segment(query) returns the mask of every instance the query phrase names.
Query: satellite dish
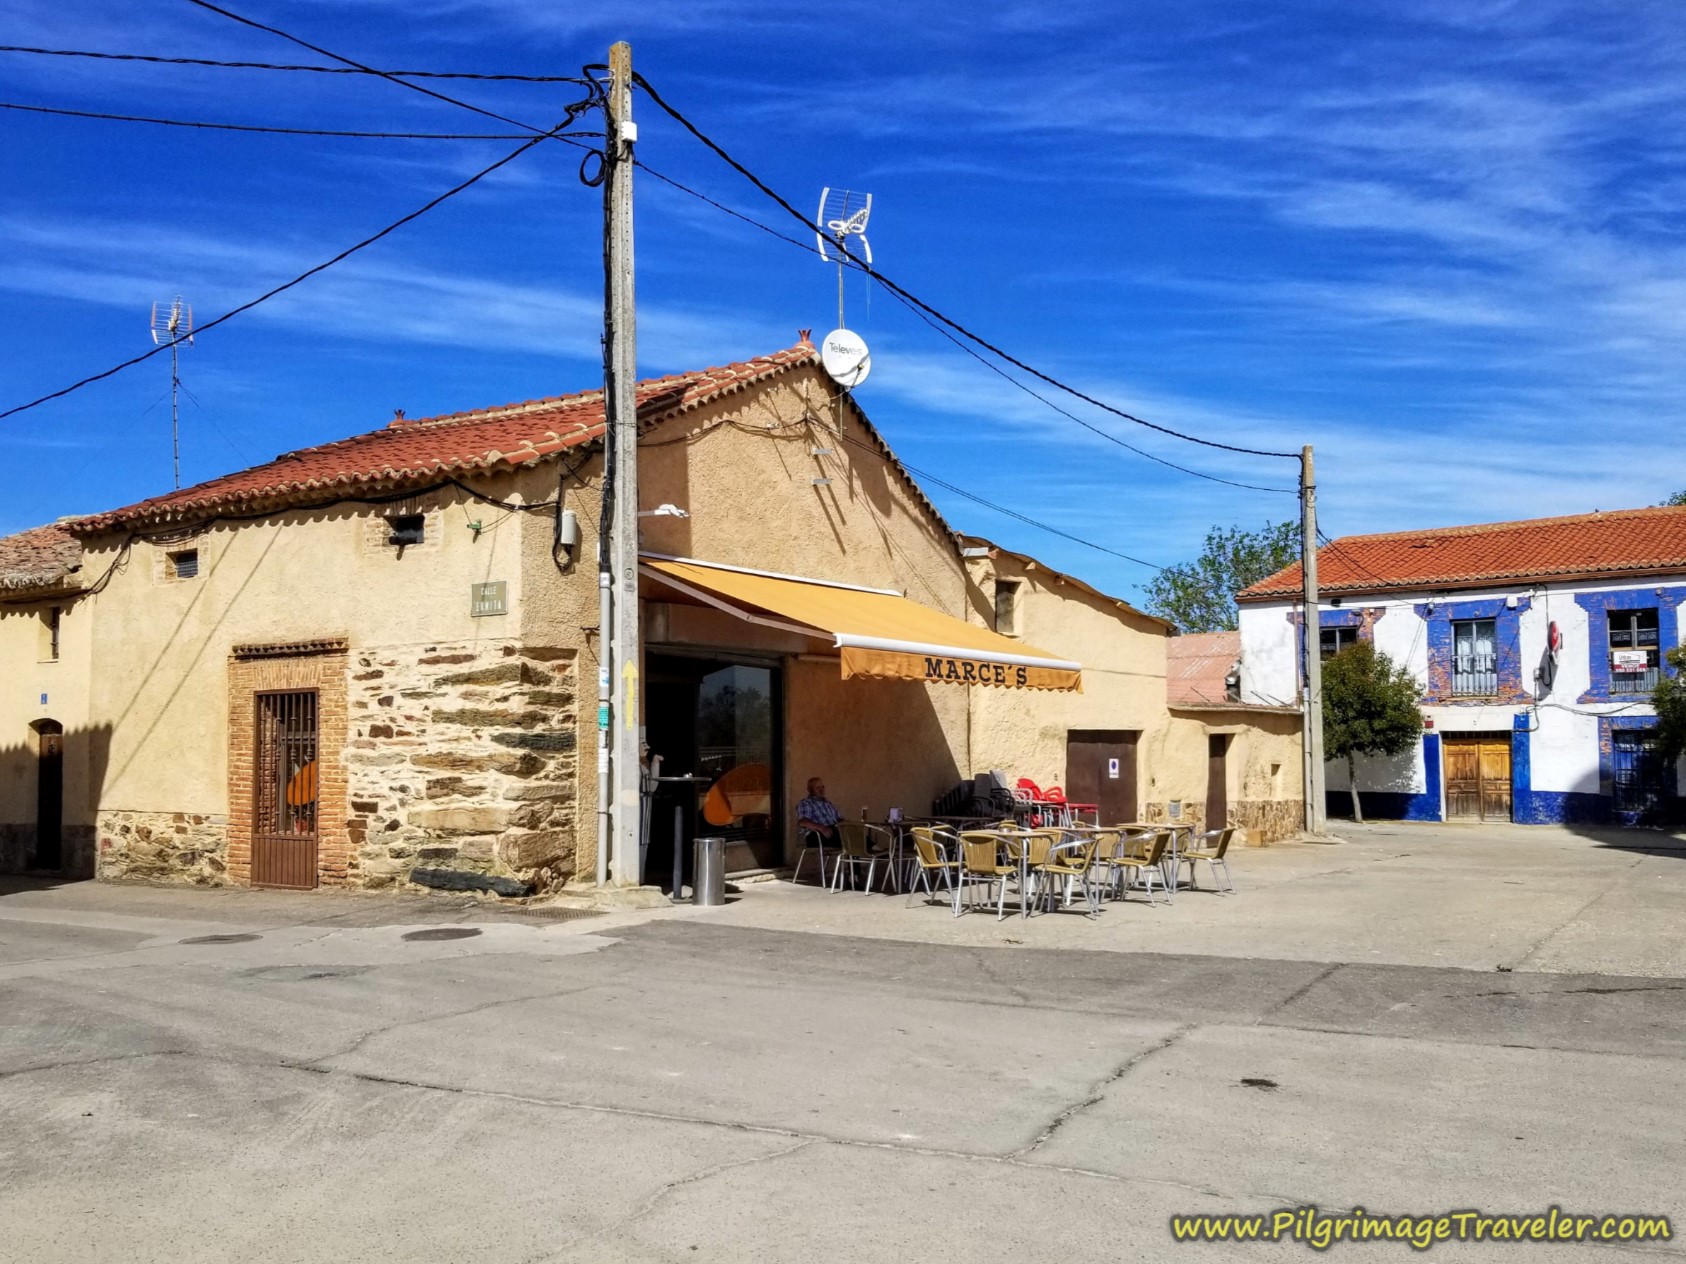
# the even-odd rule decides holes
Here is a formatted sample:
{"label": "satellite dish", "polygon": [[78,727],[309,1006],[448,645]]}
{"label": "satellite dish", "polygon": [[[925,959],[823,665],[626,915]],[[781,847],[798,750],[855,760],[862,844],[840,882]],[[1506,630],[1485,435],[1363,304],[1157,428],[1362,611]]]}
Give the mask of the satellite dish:
{"label": "satellite dish", "polygon": [[846,329],[840,328],[825,336],[821,345],[821,358],[823,367],[830,377],[846,389],[852,389],[865,381],[871,370],[871,359],[868,347],[858,335]]}

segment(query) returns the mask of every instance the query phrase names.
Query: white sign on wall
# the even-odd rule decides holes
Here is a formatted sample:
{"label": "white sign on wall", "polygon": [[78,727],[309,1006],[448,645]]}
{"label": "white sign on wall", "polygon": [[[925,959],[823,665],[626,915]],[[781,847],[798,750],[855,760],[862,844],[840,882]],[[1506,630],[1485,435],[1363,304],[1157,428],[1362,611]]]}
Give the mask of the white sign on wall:
{"label": "white sign on wall", "polygon": [[1120,775],[1120,760],[1117,758],[1110,758],[1108,762],[1108,779],[1118,779]]}

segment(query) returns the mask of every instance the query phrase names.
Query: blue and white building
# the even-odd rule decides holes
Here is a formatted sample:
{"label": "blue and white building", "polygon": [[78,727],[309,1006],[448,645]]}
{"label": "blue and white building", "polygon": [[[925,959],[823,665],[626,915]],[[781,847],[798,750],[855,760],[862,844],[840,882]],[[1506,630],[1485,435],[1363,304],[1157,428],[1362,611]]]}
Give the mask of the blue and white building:
{"label": "blue and white building", "polygon": [[[1326,658],[1361,639],[1408,668],[1420,682],[1425,731],[1418,747],[1404,756],[1356,761],[1361,806],[1367,816],[1416,820],[1503,820],[1524,823],[1653,823],[1677,817],[1683,768],[1657,755],[1652,694],[1670,649],[1680,645],[1686,592],[1686,506],[1341,538],[1320,549],[1316,651]],[[1240,593],[1242,701],[1279,705],[1299,699],[1305,624],[1297,563]],[[1348,769],[1343,760],[1327,767],[1330,812],[1350,812]]]}

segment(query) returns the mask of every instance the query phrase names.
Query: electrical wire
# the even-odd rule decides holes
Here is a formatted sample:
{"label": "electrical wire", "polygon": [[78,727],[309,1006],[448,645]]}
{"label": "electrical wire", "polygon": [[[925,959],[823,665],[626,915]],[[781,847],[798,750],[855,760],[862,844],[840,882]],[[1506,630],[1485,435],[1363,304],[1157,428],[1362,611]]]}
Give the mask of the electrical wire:
{"label": "electrical wire", "polygon": [[[280,29],[243,16],[207,0],[188,0],[189,3],[242,25],[269,33],[357,71],[384,79],[408,90],[530,132],[547,135],[531,125],[440,92],[333,52]],[[596,90],[597,84],[587,84]]]}
{"label": "electrical wire", "polygon": [[[891,460],[913,477],[935,485],[976,504],[1015,519],[1020,522],[1096,550],[1155,571],[1162,571],[1166,568],[1086,539],[1002,505],[909,464],[897,456]],[[834,438],[879,457],[884,455],[883,448],[842,433],[834,433]],[[731,420],[725,423],[742,432],[763,437],[771,437],[775,432],[767,428]],[[711,431],[704,430],[675,439],[649,443],[640,443],[639,447],[662,447],[691,441]],[[793,429],[804,423],[789,423],[781,429]]]}
{"label": "electrical wire", "polygon": [[1368,568],[1352,554],[1344,550],[1319,527],[1316,533],[1322,544],[1330,550],[1332,555],[1341,557],[1355,568],[1378,583],[1391,587],[1397,587],[1397,581],[1386,579]]}
{"label": "electrical wire", "polygon": [[183,120],[40,106],[27,104],[0,102],[0,109],[46,115],[62,116],[95,120],[141,123],[182,128],[334,138],[471,141],[509,141],[525,139],[528,134],[486,133],[473,134],[451,133],[416,133],[314,129]]}
{"label": "electrical wire", "polygon": [[[1130,422],[1188,442],[1245,455],[1300,460],[1302,454],[1244,447],[1191,435],[1131,414],[1081,391],[1015,357],[921,299],[861,259],[840,242],[840,249],[854,267],[870,276],[883,287],[907,300],[973,343],[1054,388]],[[644,76],[634,73],[634,82],[661,109],[800,224],[808,231],[814,231],[810,219],[745,166],[660,95]],[[189,0],[194,4],[208,5],[210,0]]]}
{"label": "electrical wire", "polygon": [[[934,320],[912,302],[892,290],[891,294],[923,322],[964,352],[1023,392],[1070,420],[1146,459],[1197,478],[1242,489],[1298,496],[1298,489],[1252,484],[1227,479],[1180,465],[1134,446],[1115,435],[1090,424],[1018,380]],[[635,159],[635,165],[654,178],[771,236],[806,252],[812,249],[811,245],[781,232]]]}
{"label": "electrical wire", "polygon": [[[369,73],[352,67],[269,63],[77,50],[53,49],[25,46],[0,45],[0,52],[158,64],[345,75]],[[380,73],[392,77],[448,80],[501,81],[549,84],[562,83],[590,86],[590,80],[575,76],[548,76],[506,73],[445,72],[418,70],[388,70]]]}
{"label": "electrical wire", "polygon": [[[472,186],[548,139],[552,133],[541,133],[422,206],[330,258],[287,281],[201,325],[193,333],[198,336],[287,291],[382,239]],[[24,404],[0,411],[0,420],[22,413],[109,377],[145,361],[184,340],[185,336],[158,345],[151,350]],[[586,107],[576,107],[555,130],[559,131],[571,122],[576,111]]]}

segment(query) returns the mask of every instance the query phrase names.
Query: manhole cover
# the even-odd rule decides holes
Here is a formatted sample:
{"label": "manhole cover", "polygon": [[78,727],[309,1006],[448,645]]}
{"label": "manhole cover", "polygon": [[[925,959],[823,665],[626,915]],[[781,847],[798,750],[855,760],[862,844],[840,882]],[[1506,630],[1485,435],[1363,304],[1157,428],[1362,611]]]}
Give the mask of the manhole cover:
{"label": "manhole cover", "polygon": [[229,944],[251,942],[260,939],[260,935],[253,933],[232,933],[228,934],[215,934],[188,938],[178,941],[184,945]]}
{"label": "manhole cover", "polygon": [[425,942],[455,940],[478,936],[483,933],[480,929],[467,927],[438,927],[407,932],[401,936],[406,941]]}

